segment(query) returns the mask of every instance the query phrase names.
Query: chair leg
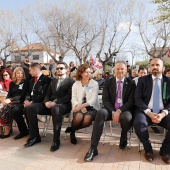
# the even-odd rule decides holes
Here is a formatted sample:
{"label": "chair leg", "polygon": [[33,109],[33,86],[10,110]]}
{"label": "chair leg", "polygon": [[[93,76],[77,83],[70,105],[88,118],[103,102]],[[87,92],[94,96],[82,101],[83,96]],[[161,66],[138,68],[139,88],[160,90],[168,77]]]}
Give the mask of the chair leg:
{"label": "chair leg", "polygon": [[132,128],[130,128],[129,133],[129,150],[131,147],[131,140],[132,132]]}
{"label": "chair leg", "polygon": [[106,132],[106,123],[104,121],[103,133],[104,131],[103,136],[103,146],[105,144],[105,140]]}
{"label": "chair leg", "polygon": [[49,119],[47,115],[46,114],[46,123],[45,121],[44,126],[42,136],[45,137],[47,133],[48,128],[51,118],[51,116],[49,116]]}
{"label": "chair leg", "polygon": [[[67,124],[66,129],[68,128],[70,123],[71,123],[71,119],[72,113],[68,113],[70,114],[68,120]],[[67,137],[67,133],[65,132],[64,139],[65,141]]]}

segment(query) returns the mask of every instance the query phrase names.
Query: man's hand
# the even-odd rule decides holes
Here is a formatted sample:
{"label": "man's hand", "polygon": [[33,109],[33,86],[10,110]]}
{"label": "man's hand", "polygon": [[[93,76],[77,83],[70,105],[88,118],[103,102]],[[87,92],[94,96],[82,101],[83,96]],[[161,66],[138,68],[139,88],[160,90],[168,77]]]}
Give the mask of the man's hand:
{"label": "man's hand", "polygon": [[45,105],[47,108],[51,108],[51,103],[53,102],[49,101],[45,103]]}
{"label": "man's hand", "polygon": [[112,115],[112,119],[114,123],[118,124],[119,123],[120,115],[120,111],[118,110],[113,114]]}
{"label": "man's hand", "polygon": [[32,103],[33,102],[31,102],[27,100],[25,100],[24,103],[24,107],[26,107]]}
{"label": "man's hand", "polygon": [[51,107],[55,106],[57,104],[54,102],[49,103],[51,104]]}
{"label": "man's hand", "polygon": [[150,112],[148,116],[150,117],[152,122],[157,124],[161,122],[161,120],[165,117],[165,113],[161,113],[157,114],[157,113]]}

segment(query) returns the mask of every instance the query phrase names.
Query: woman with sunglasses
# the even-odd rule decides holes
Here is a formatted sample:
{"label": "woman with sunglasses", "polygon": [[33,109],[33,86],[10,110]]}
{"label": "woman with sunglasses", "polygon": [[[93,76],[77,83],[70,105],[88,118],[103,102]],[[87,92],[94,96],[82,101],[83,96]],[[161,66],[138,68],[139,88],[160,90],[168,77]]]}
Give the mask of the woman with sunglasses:
{"label": "woman with sunglasses", "polygon": [[3,92],[8,92],[9,88],[9,85],[12,80],[11,81],[12,77],[12,72],[11,71],[7,69],[3,69],[0,73],[0,80],[1,78],[0,86],[0,90]]}
{"label": "woman with sunglasses", "polygon": [[98,84],[95,80],[91,79],[91,77],[90,66],[87,64],[83,64],[79,66],[76,75],[76,81],[73,85],[72,90],[72,104],[73,110],[72,108],[73,114],[73,118],[71,127],[70,140],[72,144],[76,144],[77,142],[77,140],[75,136],[75,131],[79,129],[87,127],[91,125],[93,120],[94,120],[96,114],[99,109],[98,94],[99,89]]}
{"label": "woman with sunglasses", "polygon": [[[12,80],[10,84],[9,85],[9,90],[6,98],[3,103],[3,107],[0,111],[0,132],[2,140],[4,138],[5,138],[9,137],[12,133],[12,128],[13,114],[18,112],[19,111],[24,109],[23,102],[27,92],[28,86],[28,81],[25,80],[25,75],[24,70],[20,67],[16,67],[14,71],[12,76]],[[5,72],[4,73],[5,75]]]}

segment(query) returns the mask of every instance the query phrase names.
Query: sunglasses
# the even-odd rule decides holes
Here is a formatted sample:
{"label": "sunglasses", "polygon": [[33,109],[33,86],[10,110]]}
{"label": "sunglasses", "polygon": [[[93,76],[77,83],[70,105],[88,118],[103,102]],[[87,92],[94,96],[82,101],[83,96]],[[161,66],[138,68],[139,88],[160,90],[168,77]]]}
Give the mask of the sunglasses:
{"label": "sunglasses", "polygon": [[4,74],[3,77],[10,75],[8,74]]}
{"label": "sunglasses", "polygon": [[62,70],[66,68],[63,67],[57,67],[56,70]]}

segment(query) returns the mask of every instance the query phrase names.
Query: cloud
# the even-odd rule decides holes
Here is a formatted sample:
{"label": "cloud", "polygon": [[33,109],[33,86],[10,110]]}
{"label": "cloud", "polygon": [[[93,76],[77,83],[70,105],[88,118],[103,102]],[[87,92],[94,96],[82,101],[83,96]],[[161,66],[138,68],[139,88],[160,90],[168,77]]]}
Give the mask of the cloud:
{"label": "cloud", "polygon": [[[124,30],[128,30],[129,28],[130,22],[121,22],[120,24],[119,22],[118,29],[118,30],[122,30],[123,29]],[[138,31],[137,27],[133,24],[131,26],[131,32],[137,32]]]}

